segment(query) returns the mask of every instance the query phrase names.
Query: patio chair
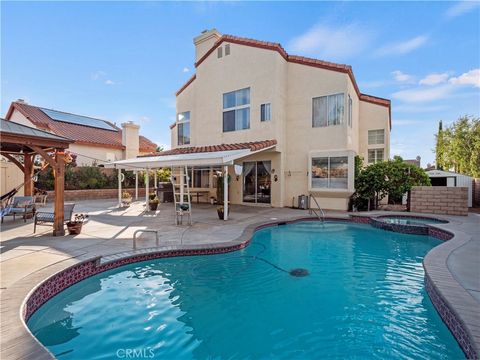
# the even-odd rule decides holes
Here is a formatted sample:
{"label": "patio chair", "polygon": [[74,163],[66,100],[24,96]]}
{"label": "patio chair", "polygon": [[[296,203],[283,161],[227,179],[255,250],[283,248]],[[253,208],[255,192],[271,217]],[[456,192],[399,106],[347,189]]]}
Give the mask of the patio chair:
{"label": "patio chair", "polygon": [[8,207],[8,211],[2,213],[1,221],[3,224],[3,217],[12,215],[14,220],[15,220],[16,215],[21,215],[26,223],[27,215],[31,215],[33,216],[35,212],[34,198],[31,196],[17,196],[19,197],[14,197],[13,202]]}
{"label": "patio chair", "polygon": [[[34,234],[36,231],[36,226],[39,225],[53,225],[54,221],[54,212],[52,212],[40,211],[35,214],[34,225]],[[75,206],[75,203],[66,203],[68,204],[64,204],[64,224],[72,220],[73,210]]]}

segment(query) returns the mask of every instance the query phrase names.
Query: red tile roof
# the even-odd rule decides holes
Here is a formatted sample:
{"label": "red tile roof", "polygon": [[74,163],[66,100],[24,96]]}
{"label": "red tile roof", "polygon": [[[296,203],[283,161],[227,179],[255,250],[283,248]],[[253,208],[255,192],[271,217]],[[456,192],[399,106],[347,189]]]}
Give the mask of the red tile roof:
{"label": "red tile roof", "polygon": [[[214,44],[195,64],[196,68],[219,46],[224,42],[226,42],[276,51],[283,57],[286,61],[303,65],[321,68],[348,74],[352,82],[359,99],[362,101],[373,103],[378,105],[388,107],[391,127],[391,105],[390,100],[376,97],[370,95],[362,94],[359,89],[354,76],[352,68],[350,65],[334,63],[307,57],[293,55],[289,55],[281,45],[282,44],[228,35],[222,35]],[[182,92],[196,79],[196,75],[194,75],[176,92],[177,97]]]}
{"label": "red tile roof", "polygon": [[[54,120],[45,114],[40,107],[34,106],[21,102],[12,102],[5,119],[9,120],[14,110],[17,110],[34,124],[37,128],[51,132],[57,135],[65,137],[74,140],[76,144],[79,144],[120,149],[126,148],[122,144],[122,130],[113,124],[104,120],[100,120],[112,126],[116,130],[113,131],[65,122]],[[150,152],[155,151],[156,145],[148,139],[143,136],[139,136],[139,152]]]}
{"label": "red tile roof", "polygon": [[196,153],[211,152],[224,151],[245,149],[249,149],[252,151],[256,151],[271,147],[277,144],[276,140],[272,139],[272,140],[257,141],[253,142],[237,143],[227,144],[211,145],[195,147],[185,147],[177,148],[173,149],[141,156],[141,157],[150,156],[159,156],[174,155]]}

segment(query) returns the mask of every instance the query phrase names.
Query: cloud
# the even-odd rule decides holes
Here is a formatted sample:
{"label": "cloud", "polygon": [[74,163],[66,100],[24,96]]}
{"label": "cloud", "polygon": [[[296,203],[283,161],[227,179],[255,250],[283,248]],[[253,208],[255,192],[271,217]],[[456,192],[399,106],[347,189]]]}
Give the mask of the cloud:
{"label": "cloud", "polygon": [[466,73],[464,73],[458,77],[453,77],[449,79],[449,83],[456,85],[472,85],[476,87],[480,87],[480,69],[474,69],[472,70],[471,70]]}
{"label": "cloud", "polygon": [[191,70],[187,67],[184,67],[182,71],[184,72],[182,73],[186,73],[190,71]]}
{"label": "cloud", "polygon": [[429,102],[445,98],[449,96],[453,90],[452,86],[448,84],[439,86],[427,88],[416,88],[404,90],[399,91],[392,94],[392,97],[403,102],[414,103]]}
{"label": "cloud", "polygon": [[445,14],[446,17],[451,19],[462,15],[471,11],[480,6],[480,2],[478,1],[461,1],[456,3],[447,10]]}
{"label": "cloud", "polygon": [[428,85],[430,86],[439,84],[444,83],[448,80],[450,74],[446,73],[434,73],[428,75],[422,79],[420,80],[419,84],[422,85]]}
{"label": "cloud", "polygon": [[356,24],[352,24],[344,26],[333,27],[322,24],[317,24],[302,34],[292,39],[288,44],[288,49],[295,53],[327,59],[344,59],[361,53],[369,43],[371,39],[371,34],[367,29],[363,28]]}
{"label": "cloud", "polygon": [[415,79],[415,77],[411,75],[403,73],[403,72],[399,70],[396,70],[392,72],[392,74],[397,82],[413,82]]}
{"label": "cloud", "polygon": [[425,35],[421,35],[405,41],[401,42],[394,43],[386,45],[378,49],[374,54],[378,56],[399,55],[403,55],[411,52],[412,51],[417,49],[426,44],[429,39],[429,37]]}
{"label": "cloud", "polygon": [[105,77],[107,75],[106,72],[99,70],[92,73],[91,74],[91,79],[94,80],[98,80]]}

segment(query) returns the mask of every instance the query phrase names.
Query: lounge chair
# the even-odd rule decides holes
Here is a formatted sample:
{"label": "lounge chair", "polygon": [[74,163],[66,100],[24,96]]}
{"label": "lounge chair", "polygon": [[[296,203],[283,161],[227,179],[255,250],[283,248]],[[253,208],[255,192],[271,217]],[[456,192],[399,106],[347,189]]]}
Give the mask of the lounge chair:
{"label": "lounge chair", "polygon": [[34,198],[31,196],[18,196],[13,198],[13,202],[8,207],[8,211],[2,214],[1,222],[3,223],[4,216],[8,216],[12,215],[14,220],[15,220],[16,215],[22,215],[25,223],[28,215],[34,215],[35,211]]}
{"label": "lounge chair", "polygon": [[[36,231],[36,226],[39,225],[53,225],[54,221],[54,212],[50,212],[40,211],[42,212],[38,212],[35,214],[34,225],[34,234]],[[73,203],[67,203],[69,204],[64,204],[64,224],[70,221],[71,221],[75,204]]]}

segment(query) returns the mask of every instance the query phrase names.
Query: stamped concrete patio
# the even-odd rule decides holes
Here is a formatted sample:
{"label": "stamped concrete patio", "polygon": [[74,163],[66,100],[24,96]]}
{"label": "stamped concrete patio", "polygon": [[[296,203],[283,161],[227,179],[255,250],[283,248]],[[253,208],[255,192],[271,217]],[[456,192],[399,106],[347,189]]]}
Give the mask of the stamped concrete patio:
{"label": "stamped concrete patio", "polygon": [[[89,218],[80,235],[74,236],[55,237],[51,236],[52,227],[37,227],[37,233],[33,235],[33,221],[5,219],[1,232],[1,355],[1,359],[30,359],[51,358],[50,354],[32,337],[24,325],[21,315],[21,304],[35,286],[55,273],[80,262],[98,256],[108,258],[120,253],[126,254],[132,251],[133,235],[136,230],[143,229],[159,230],[161,247],[191,246],[229,242],[239,238],[249,225],[310,216],[307,211],[283,208],[232,206],[230,220],[226,222],[218,219],[215,206],[205,204],[193,205],[193,225],[174,226],[174,213],[172,204],[160,204],[158,212],[145,212],[143,202],[135,202],[128,208],[118,209],[115,201],[98,200],[78,202],[74,213],[89,213]],[[467,217],[443,217],[451,222],[437,226],[455,233],[455,242],[448,242],[434,249],[441,263],[452,277],[455,286],[469,296],[467,313],[473,328],[477,329],[473,335],[478,346],[480,342],[480,238],[478,231],[480,227],[480,214],[471,214]],[[139,238],[137,252],[155,246],[154,234],[144,232]],[[327,217],[348,218],[350,214],[328,212]],[[456,295],[457,300],[465,302]]]}

